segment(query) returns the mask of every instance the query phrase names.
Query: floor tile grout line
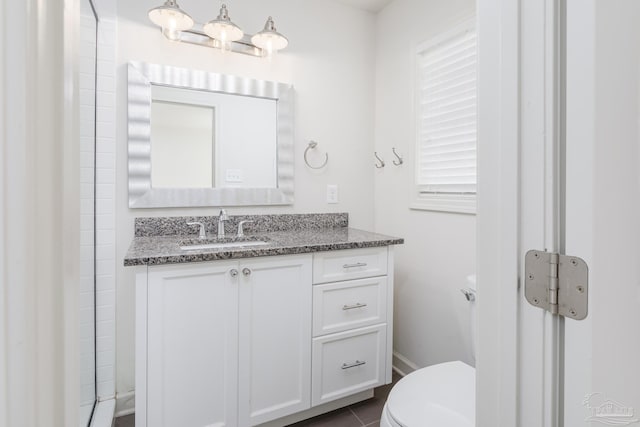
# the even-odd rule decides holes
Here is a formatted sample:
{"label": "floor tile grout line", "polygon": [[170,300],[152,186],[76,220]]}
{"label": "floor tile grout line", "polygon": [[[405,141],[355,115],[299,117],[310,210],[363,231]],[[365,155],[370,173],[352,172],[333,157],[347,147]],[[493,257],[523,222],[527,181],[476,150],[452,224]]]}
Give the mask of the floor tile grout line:
{"label": "floor tile grout line", "polygon": [[349,409],[351,412],[353,414],[360,424],[360,427],[364,427],[365,426],[364,422],[360,419],[352,408],[353,407],[349,406]]}

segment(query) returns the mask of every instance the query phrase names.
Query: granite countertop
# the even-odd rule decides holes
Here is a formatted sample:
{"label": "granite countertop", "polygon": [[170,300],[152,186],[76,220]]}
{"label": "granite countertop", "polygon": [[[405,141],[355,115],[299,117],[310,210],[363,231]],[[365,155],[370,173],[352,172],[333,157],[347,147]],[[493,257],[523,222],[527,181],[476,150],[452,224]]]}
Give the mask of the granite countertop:
{"label": "granite countertop", "polygon": [[332,228],[283,230],[255,233],[246,233],[247,237],[255,236],[267,240],[266,245],[218,249],[207,249],[185,250],[180,249],[180,244],[186,240],[197,239],[197,235],[142,236],[137,235],[130,246],[124,260],[124,266],[169,264],[267,256],[297,254],[336,250],[385,246],[405,243],[403,239],[346,227],[337,226]]}

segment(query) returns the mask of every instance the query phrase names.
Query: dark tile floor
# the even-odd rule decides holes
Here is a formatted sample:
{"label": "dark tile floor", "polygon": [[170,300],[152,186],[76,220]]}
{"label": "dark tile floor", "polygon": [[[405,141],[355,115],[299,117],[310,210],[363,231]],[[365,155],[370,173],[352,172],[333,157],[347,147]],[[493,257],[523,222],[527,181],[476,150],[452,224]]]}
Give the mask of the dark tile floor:
{"label": "dark tile floor", "polygon": [[[344,408],[303,421],[290,425],[290,427],[378,427],[382,410],[388,394],[394,384],[401,378],[395,371],[393,374],[393,383],[375,389],[373,398],[367,400]],[[130,415],[116,418],[115,427],[135,427],[134,415]]]}

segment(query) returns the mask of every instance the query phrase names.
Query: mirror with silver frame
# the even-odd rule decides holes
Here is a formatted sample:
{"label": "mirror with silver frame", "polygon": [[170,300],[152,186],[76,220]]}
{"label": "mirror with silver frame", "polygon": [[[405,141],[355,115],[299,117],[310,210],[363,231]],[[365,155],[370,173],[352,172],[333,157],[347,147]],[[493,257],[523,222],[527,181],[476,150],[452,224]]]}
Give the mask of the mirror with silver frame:
{"label": "mirror with silver frame", "polygon": [[281,205],[293,204],[293,88],[286,84],[141,62],[130,62],[128,69],[128,159],[129,208],[144,208],[215,206]]}

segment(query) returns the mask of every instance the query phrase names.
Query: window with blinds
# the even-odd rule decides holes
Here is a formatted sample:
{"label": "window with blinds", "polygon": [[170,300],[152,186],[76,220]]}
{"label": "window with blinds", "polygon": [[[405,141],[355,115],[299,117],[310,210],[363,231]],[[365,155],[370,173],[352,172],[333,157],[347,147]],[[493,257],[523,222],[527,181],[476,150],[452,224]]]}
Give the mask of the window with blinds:
{"label": "window with blinds", "polygon": [[475,212],[476,170],[476,32],[472,21],[418,47],[416,60],[417,68],[416,94],[417,98],[416,197],[416,208],[465,212]]}

